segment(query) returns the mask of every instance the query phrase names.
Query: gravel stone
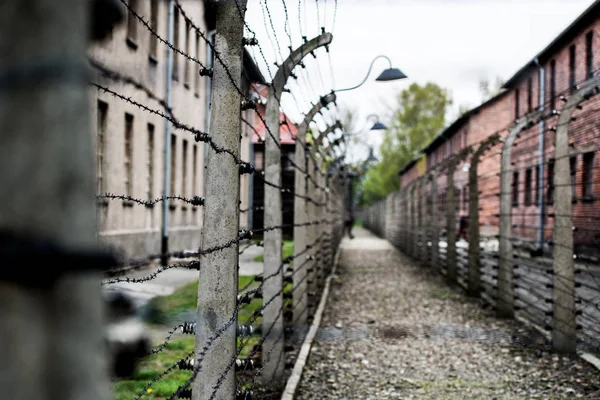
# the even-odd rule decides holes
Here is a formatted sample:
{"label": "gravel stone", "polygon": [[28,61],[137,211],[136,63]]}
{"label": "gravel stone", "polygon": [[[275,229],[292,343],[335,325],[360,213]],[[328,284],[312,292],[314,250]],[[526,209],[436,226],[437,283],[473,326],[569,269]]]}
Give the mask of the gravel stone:
{"label": "gravel stone", "polygon": [[386,242],[361,229],[356,229],[354,240],[344,239],[339,264],[323,319],[297,392],[296,399],[558,399],[568,398],[600,399],[600,371],[579,358],[554,354],[543,336],[524,327],[516,321],[497,319],[491,309],[483,307],[482,300],[466,297],[460,289],[449,286],[438,273],[417,265]]}

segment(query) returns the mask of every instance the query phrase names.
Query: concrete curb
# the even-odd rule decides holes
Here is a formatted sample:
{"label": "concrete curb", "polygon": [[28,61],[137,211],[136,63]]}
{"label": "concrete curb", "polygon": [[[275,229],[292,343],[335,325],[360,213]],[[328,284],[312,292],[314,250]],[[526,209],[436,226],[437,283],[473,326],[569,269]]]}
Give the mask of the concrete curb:
{"label": "concrete curb", "polygon": [[326,278],[326,282],[320,302],[315,314],[313,322],[305,339],[302,345],[296,361],[281,398],[281,400],[293,400],[295,395],[296,390],[300,382],[305,365],[311,350],[311,347],[321,322],[322,317],[329,293],[331,280],[335,274],[337,268],[340,252],[341,254],[341,242],[335,256],[331,274]]}

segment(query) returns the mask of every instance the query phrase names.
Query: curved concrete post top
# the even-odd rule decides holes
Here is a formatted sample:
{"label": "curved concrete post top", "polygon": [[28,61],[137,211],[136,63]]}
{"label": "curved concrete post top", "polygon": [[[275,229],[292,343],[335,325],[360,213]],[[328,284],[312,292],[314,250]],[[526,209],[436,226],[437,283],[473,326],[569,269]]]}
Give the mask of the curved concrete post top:
{"label": "curved concrete post top", "polygon": [[524,118],[517,120],[514,126],[510,128],[508,136],[503,140],[504,144],[502,148],[501,159],[502,157],[502,166],[506,165],[505,164],[505,160],[508,160],[508,169],[510,169],[510,162],[511,152],[514,142],[519,134],[524,130],[530,128],[542,118],[542,112],[538,110],[531,113],[527,114]]}
{"label": "curved concrete post top", "polygon": [[302,60],[305,56],[309,54],[319,47],[326,46],[331,43],[333,37],[331,33],[323,33],[318,36],[304,43],[293,51],[278,69],[273,79],[270,92],[277,92],[278,95],[281,92],[293,70]]}
{"label": "curved concrete post top", "polygon": [[310,123],[321,109],[328,106],[331,103],[336,101],[336,94],[333,92],[325,96],[321,97],[319,102],[314,105],[307,113],[304,119],[298,128],[298,133],[296,138],[296,142],[305,143],[306,136]]}
{"label": "curved concrete post top", "polygon": [[471,165],[479,161],[479,157],[490,147],[502,141],[502,139],[499,133],[495,133],[481,142],[477,148],[473,153],[471,159]]}
{"label": "curved concrete post top", "polygon": [[329,134],[333,132],[337,129],[342,129],[342,123],[338,120],[332,125],[328,127],[323,131],[319,133],[319,135],[315,140],[314,146],[319,148],[322,143],[324,138],[326,138]]}

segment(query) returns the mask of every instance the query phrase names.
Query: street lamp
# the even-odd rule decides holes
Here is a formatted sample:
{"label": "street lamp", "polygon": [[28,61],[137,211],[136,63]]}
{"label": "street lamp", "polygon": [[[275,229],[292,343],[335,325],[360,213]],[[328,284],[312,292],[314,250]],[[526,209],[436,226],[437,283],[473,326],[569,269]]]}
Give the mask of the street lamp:
{"label": "street lamp", "polygon": [[369,76],[372,68],[375,61],[380,58],[384,58],[388,60],[389,64],[389,68],[385,69],[376,79],[376,81],[387,81],[398,80],[403,79],[408,77],[404,73],[397,68],[393,68],[391,60],[385,55],[381,55],[374,58],[370,65],[368,72],[362,82],[355,86],[349,88],[334,90],[334,92],[337,92],[353,90],[361,86],[365,83]]}
{"label": "street lamp", "polygon": [[375,122],[373,126],[372,125],[371,130],[386,130],[387,128],[387,126],[379,121],[379,117],[375,114],[372,114],[368,116],[367,119],[368,120],[373,117],[375,117]]}

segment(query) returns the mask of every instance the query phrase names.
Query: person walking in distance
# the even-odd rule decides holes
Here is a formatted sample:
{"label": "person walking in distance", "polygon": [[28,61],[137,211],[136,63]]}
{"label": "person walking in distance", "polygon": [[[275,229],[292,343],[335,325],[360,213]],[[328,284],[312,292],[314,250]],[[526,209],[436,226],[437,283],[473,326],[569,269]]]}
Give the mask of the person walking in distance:
{"label": "person walking in distance", "polygon": [[346,213],[345,224],[345,230],[347,230],[349,238],[353,240],[354,237],[352,233],[352,228],[355,222],[354,217],[351,211],[347,211]]}
{"label": "person walking in distance", "polygon": [[468,227],[468,221],[467,217],[463,211],[460,212],[459,220],[458,233],[457,231],[456,241],[459,241],[461,237],[462,238],[466,241],[468,241],[467,231]]}

